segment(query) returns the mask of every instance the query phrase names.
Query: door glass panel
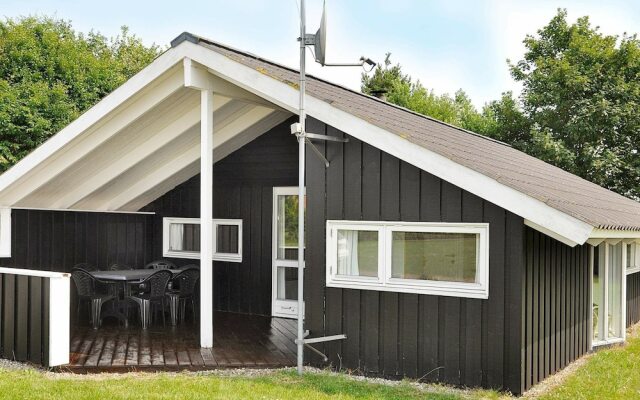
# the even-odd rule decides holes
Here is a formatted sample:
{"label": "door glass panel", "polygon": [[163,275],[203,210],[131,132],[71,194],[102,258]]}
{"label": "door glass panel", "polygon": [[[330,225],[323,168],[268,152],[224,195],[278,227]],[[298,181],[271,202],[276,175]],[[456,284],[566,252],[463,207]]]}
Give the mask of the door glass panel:
{"label": "door glass panel", "polygon": [[607,333],[609,338],[614,338],[621,337],[622,331],[622,255],[622,242],[615,245],[610,245],[609,250],[608,287],[608,300]]}
{"label": "door glass panel", "polygon": [[603,273],[605,264],[604,255],[604,245],[600,245],[594,249],[593,274],[593,341],[595,342],[600,341],[605,339],[604,330],[604,319],[600,317],[604,311],[604,304],[603,300],[605,294],[604,277]]}
{"label": "door glass panel", "polygon": [[299,200],[297,195],[279,195],[277,198],[277,227],[276,231],[277,249],[277,259],[284,260],[297,260],[298,254],[298,204]]}
{"label": "door glass panel", "polygon": [[298,300],[297,290],[298,280],[297,268],[287,267],[277,267],[277,300]]}

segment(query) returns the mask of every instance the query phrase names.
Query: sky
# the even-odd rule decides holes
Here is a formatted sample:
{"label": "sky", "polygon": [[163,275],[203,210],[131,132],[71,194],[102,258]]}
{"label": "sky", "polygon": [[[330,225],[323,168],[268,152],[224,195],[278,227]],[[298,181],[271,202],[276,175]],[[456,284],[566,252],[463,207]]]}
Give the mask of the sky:
{"label": "sky", "polygon": [[[363,55],[381,63],[387,52],[392,53],[391,61],[400,63],[404,71],[439,94],[465,90],[476,106],[480,107],[510,89],[518,94],[520,87],[510,77],[506,60],[518,61],[524,53],[522,41],[527,34],[533,34],[550,20],[559,8],[567,8],[570,21],[585,15],[606,34],[640,33],[640,0],[536,0],[532,1],[484,0],[469,1],[401,0],[327,0],[327,62],[354,62]],[[107,36],[117,35],[121,26],[126,25],[147,44],[154,43],[165,47],[181,32],[188,31],[293,67],[299,64],[299,49],[296,39],[299,35],[298,0],[206,0],[172,1],[110,0],[0,0],[0,15],[10,18],[35,14],[53,16],[70,21],[76,30],[87,32],[93,29]],[[354,89],[359,89],[362,67],[323,67],[308,61],[308,72]],[[323,0],[306,0],[308,33],[314,33],[318,27]]]}

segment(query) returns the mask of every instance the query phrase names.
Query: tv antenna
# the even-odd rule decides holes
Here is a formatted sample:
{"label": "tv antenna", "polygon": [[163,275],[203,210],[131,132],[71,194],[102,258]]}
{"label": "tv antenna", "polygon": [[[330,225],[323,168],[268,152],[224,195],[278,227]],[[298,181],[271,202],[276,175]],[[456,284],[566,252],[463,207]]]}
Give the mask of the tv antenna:
{"label": "tv antenna", "polygon": [[327,357],[309,344],[337,340],[347,339],[345,334],[311,338],[307,338],[309,332],[304,330],[304,253],[305,245],[304,234],[305,230],[304,226],[305,196],[305,156],[306,145],[310,146],[313,151],[324,162],[325,167],[329,167],[329,162],[322,153],[312,144],[310,140],[321,140],[335,142],[347,142],[349,139],[307,132],[306,127],[305,93],[306,89],[306,48],[313,45],[315,61],[324,66],[347,67],[362,67],[366,64],[373,69],[377,63],[368,58],[362,57],[358,62],[348,63],[326,63],[326,34],[327,30],[326,19],[326,0],[323,4],[323,10],[319,30],[314,34],[306,34],[306,25],[305,0],[300,0],[300,36],[298,40],[300,44],[299,109],[299,122],[292,124],[290,132],[298,138],[299,160],[298,199],[298,260],[297,267],[298,271],[297,328],[297,372],[302,375],[304,351],[305,346],[322,357],[326,361]]}

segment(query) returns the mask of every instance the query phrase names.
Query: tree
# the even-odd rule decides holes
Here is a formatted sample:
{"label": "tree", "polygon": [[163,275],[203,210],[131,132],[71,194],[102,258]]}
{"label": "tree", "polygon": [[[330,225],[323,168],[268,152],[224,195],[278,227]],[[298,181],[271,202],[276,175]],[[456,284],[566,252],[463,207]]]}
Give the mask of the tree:
{"label": "tree", "polygon": [[383,66],[378,66],[371,77],[362,74],[362,92],[369,93],[378,90],[387,90],[389,101],[412,110],[507,143],[518,149],[614,191],[640,200],[640,158],[637,153],[640,146],[640,42],[635,35],[611,36],[601,34],[599,28],[591,26],[588,17],[579,18],[574,24],[568,24],[566,10],[560,9],[555,17],[534,36],[528,35],[524,41],[526,51],[523,59],[515,63],[508,62],[512,77],[524,87],[518,99],[510,92],[504,93],[500,99],[487,103],[480,114],[473,106],[464,92],[459,90],[453,98],[445,94],[438,96],[404,74],[399,63],[392,66],[388,54]]}
{"label": "tree", "polygon": [[377,66],[371,76],[365,73],[362,74],[361,92],[371,94],[384,91],[387,101],[411,110],[460,127],[480,133],[486,133],[493,129],[493,121],[477,111],[464,91],[458,90],[453,97],[448,94],[438,95],[424,87],[420,81],[413,82],[411,77],[403,73],[400,64],[391,65],[391,54],[387,53],[383,64]]}
{"label": "tree", "polygon": [[0,172],[8,168],[66,125],[149,63],[159,54],[159,48],[154,45],[147,47],[124,26],[117,38],[109,39],[95,32],[85,35],[74,31],[69,22],[45,17],[26,17],[0,21]]}
{"label": "tree", "polygon": [[579,18],[575,24],[568,24],[566,10],[561,9],[553,19],[534,36],[527,36],[525,40],[526,52],[523,59],[514,64],[509,64],[512,76],[523,85],[521,100],[523,112],[533,128],[532,142],[542,135],[557,150],[555,154],[563,154],[563,160],[554,162],[589,180],[630,197],[640,198],[640,162],[637,153],[640,142],[640,44],[635,35],[611,36],[603,35],[597,27],[592,27],[587,17]]}

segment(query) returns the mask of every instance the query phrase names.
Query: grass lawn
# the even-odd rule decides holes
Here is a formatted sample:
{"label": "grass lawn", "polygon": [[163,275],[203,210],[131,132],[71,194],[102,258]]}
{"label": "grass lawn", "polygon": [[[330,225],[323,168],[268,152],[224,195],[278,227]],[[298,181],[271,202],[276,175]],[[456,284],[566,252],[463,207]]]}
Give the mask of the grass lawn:
{"label": "grass lawn", "polygon": [[566,378],[556,387],[551,389],[539,398],[547,400],[558,399],[640,399],[640,327],[636,325],[631,333],[627,335],[627,341],[626,345],[599,351],[587,359],[584,364]]}
{"label": "grass lawn", "polygon": [[173,373],[86,376],[63,374],[54,374],[31,370],[25,371],[0,370],[0,398],[5,399],[190,399],[302,399],[306,400],[319,399],[461,399],[475,399],[479,398],[494,399],[499,397],[496,393],[481,391],[461,391],[435,385],[419,387],[404,382],[391,386],[359,381],[334,374],[324,373],[309,373],[300,378],[293,372],[278,371],[266,375],[253,377],[221,376],[213,374]]}
{"label": "grass lawn", "polygon": [[[48,373],[37,370],[12,370],[0,369],[0,399],[218,399],[301,399],[305,400],[324,399],[416,399],[456,400],[461,399],[500,399],[508,397],[492,391],[474,390],[459,390],[437,385],[418,385],[407,382],[401,382],[391,385],[359,380],[344,375],[322,372],[307,373],[301,378],[292,371],[277,371],[248,375],[231,372],[227,374],[189,373],[147,373],[87,375]],[[640,399],[640,325],[627,336],[627,345],[600,351],[589,357],[571,373],[563,373],[544,382],[525,397],[547,400],[562,399]]]}

